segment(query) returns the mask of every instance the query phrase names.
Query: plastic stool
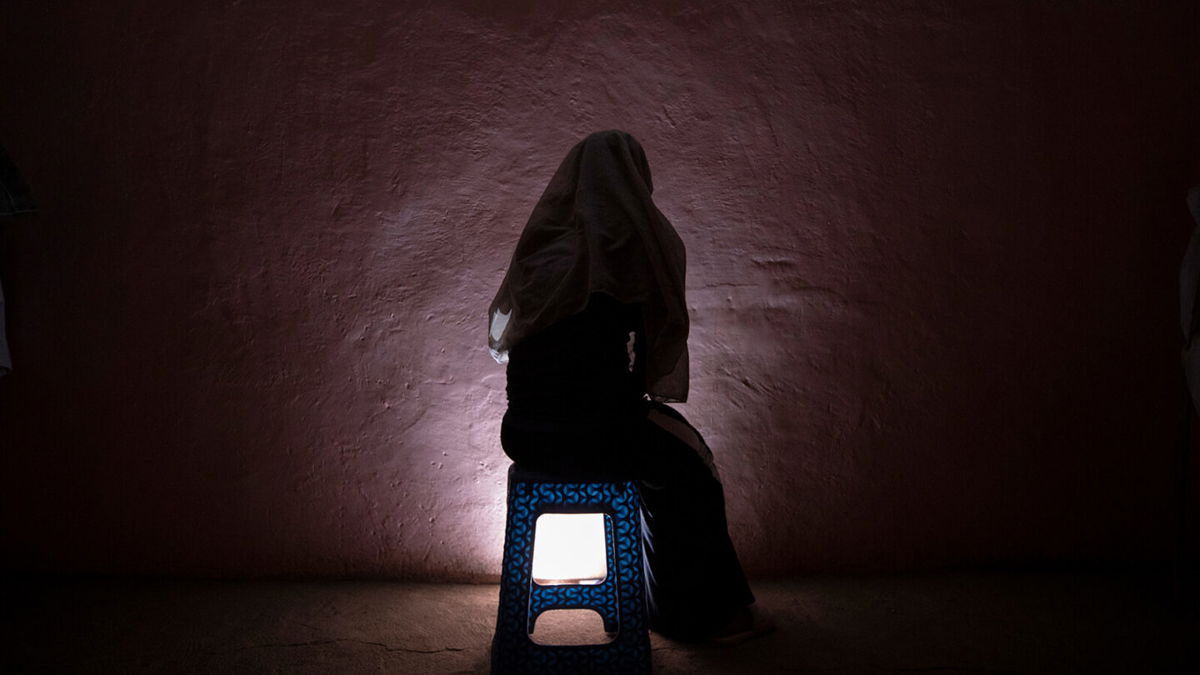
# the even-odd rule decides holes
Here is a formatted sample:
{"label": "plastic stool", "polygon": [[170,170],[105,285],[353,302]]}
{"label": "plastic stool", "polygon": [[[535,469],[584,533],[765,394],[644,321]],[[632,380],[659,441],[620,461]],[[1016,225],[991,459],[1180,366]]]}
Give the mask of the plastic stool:
{"label": "plastic stool", "polygon": [[[635,483],[565,478],[525,471],[514,465],[509,468],[506,530],[498,615],[492,649],[492,672],[497,675],[519,673],[606,673],[634,674],[651,672],[650,647],[645,615],[639,495]],[[538,585],[532,577],[535,522],[543,513],[604,513],[607,574],[602,582],[592,585]],[[539,645],[530,638],[539,614],[551,609],[593,609],[601,615],[606,632],[617,634],[612,642],[594,645]]]}

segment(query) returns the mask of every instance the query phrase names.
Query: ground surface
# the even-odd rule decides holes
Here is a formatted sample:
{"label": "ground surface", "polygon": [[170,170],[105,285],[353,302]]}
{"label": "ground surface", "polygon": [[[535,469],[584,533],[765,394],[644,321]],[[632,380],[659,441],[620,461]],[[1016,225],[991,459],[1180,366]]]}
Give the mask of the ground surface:
{"label": "ground surface", "polygon": [[[14,673],[486,673],[498,591],[494,585],[435,585],[377,582],[254,582],[78,580],[9,580],[4,587],[0,671]],[[770,636],[732,648],[694,647],[652,637],[655,673],[1158,673],[1195,672],[1200,624],[1180,613],[1159,584],[1125,575],[1044,573],[961,573],[894,577],[827,577],[755,583],[760,602],[775,615],[780,629]]]}

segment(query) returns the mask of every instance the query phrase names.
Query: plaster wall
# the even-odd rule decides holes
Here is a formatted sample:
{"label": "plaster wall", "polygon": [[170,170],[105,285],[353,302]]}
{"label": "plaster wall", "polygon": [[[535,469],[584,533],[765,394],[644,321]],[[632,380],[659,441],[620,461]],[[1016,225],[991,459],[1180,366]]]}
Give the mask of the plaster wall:
{"label": "plaster wall", "polygon": [[751,574],[907,569],[976,562],[1089,559],[1146,561],[1169,553],[1177,345],[1176,267],[1191,224],[1182,204],[1187,157],[1197,155],[1197,6],[1186,2],[378,2],[123,2],[13,3],[0,23],[0,138],[30,183],[43,214],[0,227],[0,259],[15,372],[0,381],[0,549],[5,565],[24,569],[212,575],[376,575],[442,579],[493,578],[499,568],[506,462],[497,443],[505,374],[485,352],[485,311],[527,215],[566,149],[589,131],[621,127],[643,142],[654,170],[657,202],[688,245],[693,386],[683,411],[705,432],[726,480],[732,535]]}

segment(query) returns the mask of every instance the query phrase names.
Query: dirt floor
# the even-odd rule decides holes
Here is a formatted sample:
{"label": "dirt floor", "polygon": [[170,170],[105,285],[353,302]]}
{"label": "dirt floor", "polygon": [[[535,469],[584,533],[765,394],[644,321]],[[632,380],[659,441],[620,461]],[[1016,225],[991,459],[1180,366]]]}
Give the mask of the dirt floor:
{"label": "dirt floor", "polygon": [[[0,672],[16,673],[487,673],[498,591],[495,585],[443,585],[390,582],[245,582],[106,579],[33,579],[16,577],[5,581],[2,613],[4,625]],[[975,573],[896,576],[820,577],[754,583],[760,604],[773,614],[779,629],[770,635],[730,649],[680,644],[652,635],[654,673],[1200,673],[1200,628],[1194,608],[1181,608],[1165,585],[1138,575],[1064,572]],[[565,622],[559,631],[585,631],[588,625]]]}

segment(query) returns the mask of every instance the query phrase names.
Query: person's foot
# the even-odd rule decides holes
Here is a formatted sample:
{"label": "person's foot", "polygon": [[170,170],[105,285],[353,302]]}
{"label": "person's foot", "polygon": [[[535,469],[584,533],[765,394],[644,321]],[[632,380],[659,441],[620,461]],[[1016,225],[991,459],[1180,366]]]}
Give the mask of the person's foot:
{"label": "person's foot", "polygon": [[772,618],[755,603],[753,603],[736,611],[732,617],[724,626],[708,637],[707,641],[712,644],[723,646],[732,646],[769,633],[775,629],[775,624]]}

